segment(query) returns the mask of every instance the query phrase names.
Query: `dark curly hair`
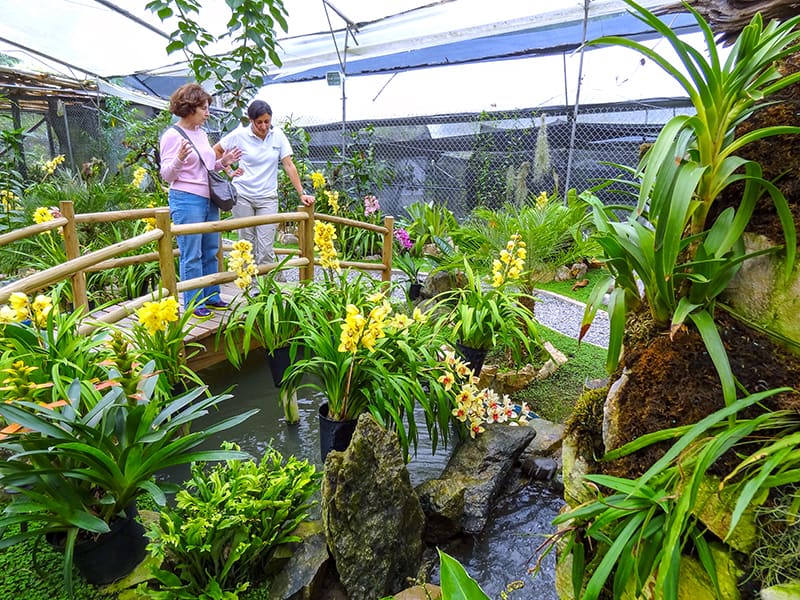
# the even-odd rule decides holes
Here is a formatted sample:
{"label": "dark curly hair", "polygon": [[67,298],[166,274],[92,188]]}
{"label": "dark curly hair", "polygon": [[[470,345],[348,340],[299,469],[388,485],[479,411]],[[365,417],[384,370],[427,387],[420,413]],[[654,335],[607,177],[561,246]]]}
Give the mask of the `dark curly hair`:
{"label": "dark curly hair", "polygon": [[170,104],[169,109],[171,113],[179,117],[183,118],[187,117],[195,112],[195,110],[207,102],[210,103],[212,97],[199,85],[195,83],[187,83],[178,88],[170,97]]}

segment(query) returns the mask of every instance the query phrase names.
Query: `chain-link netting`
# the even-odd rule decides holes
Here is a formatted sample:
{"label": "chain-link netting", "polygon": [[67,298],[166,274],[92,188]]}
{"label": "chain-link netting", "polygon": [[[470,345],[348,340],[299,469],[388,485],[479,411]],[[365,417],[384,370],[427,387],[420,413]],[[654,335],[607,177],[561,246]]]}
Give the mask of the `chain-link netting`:
{"label": "chain-link netting", "polygon": [[[84,104],[53,102],[49,110],[43,113],[33,112],[22,112],[19,117],[20,128],[25,131],[22,141],[22,155],[25,159],[17,162],[24,177],[31,170],[59,155],[65,156],[64,165],[74,172],[80,172],[84,164],[89,163],[94,158],[104,159],[107,164],[115,164],[124,152],[124,148],[114,142],[116,135],[114,130],[103,126],[98,109],[93,103]],[[3,119],[5,129],[12,121],[11,116],[7,114],[8,119]]]}
{"label": "chain-link netting", "polygon": [[573,108],[517,110],[498,113],[458,114],[303,126],[310,136],[309,157],[314,165],[335,164],[337,158],[374,152],[373,161],[389,163],[395,178],[378,193],[384,213],[400,215],[407,204],[419,201],[432,202],[447,206],[459,217],[477,206],[499,207],[506,202],[521,202],[531,194],[561,192],[568,188],[583,191],[610,177],[619,176],[620,172],[613,164],[636,166],[642,144],[653,142],[664,124],[675,115],[691,113],[691,105],[684,99],[580,107],[576,120]]}
{"label": "chain-link netting", "polygon": [[[569,187],[583,192],[604,179],[620,175],[616,164],[635,166],[642,144],[652,142],[664,124],[674,115],[692,112],[687,99],[666,100],[580,107],[576,117],[571,107],[460,114],[302,125],[309,137],[308,158],[315,168],[335,167],[337,161],[367,157],[393,175],[383,188],[370,191],[379,196],[383,213],[401,216],[404,207],[419,200],[444,205],[461,217],[477,206],[499,207],[506,202],[519,202],[542,191],[563,193]],[[22,126],[28,131],[23,140],[26,163],[65,155],[65,165],[78,172],[94,158],[102,158],[111,169],[120,163],[127,150],[121,143],[122,127],[92,103],[53,106],[46,114],[23,113]],[[296,155],[302,145],[294,142]],[[219,132],[210,131],[213,140]],[[626,201],[616,196],[614,202]]]}

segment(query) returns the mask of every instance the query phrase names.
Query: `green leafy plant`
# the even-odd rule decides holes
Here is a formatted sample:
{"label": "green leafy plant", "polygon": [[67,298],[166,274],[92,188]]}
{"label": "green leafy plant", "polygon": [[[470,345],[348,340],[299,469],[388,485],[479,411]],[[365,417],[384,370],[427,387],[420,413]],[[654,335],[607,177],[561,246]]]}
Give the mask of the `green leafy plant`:
{"label": "green leafy plant", "polygon": [[[770,396],[790,391],[790,388],[778,388],[744,397],[695,423],[647,434],[605,455],[604,460],[610,461],[633,453],[654,443],[675,440],[670,449],[641,476],[634,480],[598,474],[585,475],[585,479],[594,485],[596,497],[556,517],[553,523],[562,527],[550,540],[562,543],[561,561],[571,556],[573,595],[582,600],[595,600],[609,585],[615,599],[631,591],[638,596],[646,584],[655,597],[673,600],[678,598],[681,557],[683,553],[695,553],[715,589],[717,596],[721,598],[715,563],[706,536],[706,529],[695,513],[701,483],[710,468],[725,454],[761,437],[764,430],[786,425],[788,414],[765,412],[754,418],[731,423],[730,419],[739,411],[762,402]],[[757,479],[742,483],[743,493],[740,498],[728,531],[733,531],[738,521],[739,506],[749,504]]]}
{"label": "green leafy plant", "polygon": [[461,226],[452,232],[453,239],[473,264],[488,267],[487,258],[495,255],[501,251],[512,234],[518,233],[526,244],[527,251],[524,269],[525,276],[519,283],[530,293],[538,281],[551,279],[556,269],[563,265],[570,265],[586,257],[594,256],[600,249],[595,240],[588,235],[591,228],[591,208],[583,194],[579,195],[571,189],[563,200],[556,194],[541,192],[538,196],[528,198],[524,204],[509,203],[497,210],[484,207],[476,208]]}
{"label": "green leafy plant", "polygon": [[[691,9],[707,43],[703,54],[682,40],[654,15],[630,0],[625,0],[633,9],[633,14],[669,42],[689,76],[680,71],[674,61],[631,39],[612,37],[600,38],[594,44],[616,44],[637,50],[664,69],[686,90],[697,114],[675,116],[663,128],[656,141],[643,158],[636,174],[637,205],[625,219],[617,220],[612,209],[592,200],[598,237],[615,284],[608,306],[611,323],[608,368],[614,370],[619,360],[626,314],[642,303],[638,282],[642,283],[647,305],[656,325],[675,331],[689,319],[700,332],[721,378],[726,404],[736,398],[735,382],[713,318],[715,301],[746,258],[742,238],[758,199],[764,194],[771,196],[784,231],[785,274],[792,273],[796,251],[796,231],[787,200],[774,184],[764,179],[760,165],[735,155],[745,145],[774,135],[800,133],[798,127],[778,126],[758,128],[736,138],[736,127],[766,103],[771,95],[800,80],[800,72],[782,78],[775,63],[800,49],[799,17],[765,25],[758,13],[739,35],[725,63],[721,62],[712,31],[699,14]],[[743,185],[739,206],[724,209],[710,226],[706,220],[719,194],[735,182]],[[600,303],[607,282],[597,287],[584,317],[584,330],[588,327]]]}
{"label": "green leafy plant", "polygon": [[452,324],[453,335],[461,345],[480,350],[487,350],[497,345],[509,348],[516,362],[522,365],[524,356],[533,356],[536,349],[541,347],[535,318],[531,310],[524,302],[528,295],[510,288],[510,282],[518,280],[522,273],[525,254],[525,245],[517,235],[511,238],[494,263],[491,285],[485,285],[473,270],[469,262],[464,258],[463,271],[466,278],[465,285],[444,293],[439,299],[454,303],[454,308],[442,317],[443,324]]}
{"label": "green leafy plant", "polygon": [[[149,527],[150,549],[156,557],[164,558],[163,567],[154,572],[160,585],[158,590],[148,590],[147,595],[152,598],[235,598],[254,581],[263,579],[277,550],[288,543],[302,541],[295,533],[297,526],[309,516],[312,496],[318,492],[321,474],[307,461],[291,457],[284,459],[278,451],[268,447],[260,461],[231,460],[211,466],[200,463],[192,464],[191,478],[176,495],[175,506],[162,509],[158,522]],[[223,444],[224,450],[239,450],[234,444]]]}
{"label": "green leafy plant", "polygon": [[396,266],[407,278],[409,283],[419,283],[419,276],[423,263],[420,259],[416,259],[408,252],[401,252],[393,255],[393,266]]}
{"label": "green leafy plant", "polygon": [[417,257],[422,256],[424,245],[433,243],[436,237],[445,239],[458,227],[458,223],[453,213],[445,206],[431,202],[415,202],[405,207],[406,216],[402,218],[400,224],[408,233],[413,242],[413,246],[410,250],[413,255]]}
{"label": "green leafy plant", "polygon": [[349,138],[342,148],[335,148],[336,157],[328,163],[326,170],[330,173],[329,181],[331,188],[340,190],[351,197],[361,199],[367,195],[377,193],[394,180],[396,173],[390,163],[377,157],[374,145],[375,129],[374,125],[369,124],[356,131],[349,132]]}
{"label": "green leafy plant", "polygon": [[798,518],[798,504],[800,497],[800,489],[795,485],[786,485],[776,491],[771,501],[756,507],[757,520],[761,525],[758,530],[758,545],[752,553],[753,577],[765,587],[790,583],[800,579],[800,566],[796,558],[800,552],[800,530],[797,526]]}
{"label": "green leafy plant", "polygon": [[442,592],[442,598],[448,600],[489,600],[489,596],[484,592],[473,578],[471,578],[462,565],[453,557],[439,549],[437,549],[439,555],[440,565],[440,577]]}
{"label": "green leafy plant", "polygon": [[288,346],[300,331],[301,305],[313,299],[307,298],[309,290],[303,285],[293,286],[282,286],[275,278],[279,270],[273,270],[258,280],[258,293],[254,295],[244,294],[232,308],[218,334],[218,339],[223,338],[227,358],[236,368],[240,368],[255,343],[272,355],[277,349]]}
{"label": "green leafy plant", "polygon": [[166,48],[168,53],[181,52],[187,55],[189,66],[198,82],[212,81],[216,92],[232,99],[234,118],[241,119],[245,114],[245,108],[253,93],[261,87],[271,64],[278,66],[282,64],[276,49],[276,25],[287,32],[286,10],[281,0],[242,0],[227,3],[230,10],[230,16],[226,24],[227,29],[218,39],[230,38],[231,51],[221,55],[211,53],[211,46],[219,40],[200,24],[201,1],[196,0],[152,0],[145,6],[163,21],[173,17],[177,19],[176,29],[170,34],[170,41]]}
{"label": "green leafy plant", "polygon": [[[189,431],[190,423],[232,396],[218,395],[201,398],[205,388],[198,388],[162,406],[152,399],[157,379],[152,361],[142,369],[137,394],[127,397],[121,386],[113,380],[96,388],[111,388],[103,393],[76,380],[68,387],[64,401],[47,405],[28,402],[0,403],[0,414],[7,422],[21,425],[22,429],[6,438],[0,445],[10,456],[0,464],[0,485],[17,493],[0,518],[0,550],[21,541],[51,533],[65,533],[64,576],[67,589],[71,591],[73,550],[79,535],[107,533],[111,522],[139,495],[150,494],[161,507],[166,503],[165,491],[172,485],[154,480],[155,473],[167,467],[196,461],[247,458],[246,454],[229,451],[206,451],[196,449],[207,438],[242,422],[256,411],[225,419],[198,431]],[[26,530],[7,537],[8,526],[27,524]]]}

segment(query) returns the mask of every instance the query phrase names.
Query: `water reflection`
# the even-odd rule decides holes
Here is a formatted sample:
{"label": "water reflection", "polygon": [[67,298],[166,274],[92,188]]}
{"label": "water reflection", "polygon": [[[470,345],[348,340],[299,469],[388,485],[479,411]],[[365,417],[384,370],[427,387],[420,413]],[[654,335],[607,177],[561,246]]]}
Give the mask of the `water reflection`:
{"label": "water reflection", "polygon": [[[542,600],[555,600],[553,558],[547,563],[543,573],[534,580],[527,574],[535,549],[552,529],[550,523],[563,503],[560,497],[542,485],[521,480],[512,492],[501,500],[482,534],[449,546],[445,550],[462,562],[491,598],[498,598],[508,582],[521,579],[526,585],[509,596],[511,600],[533,599]],[[204,444],[205,448],[218,448],[222,441],[231,441],[259,459],[269,444],[286,457],[292,455],[309,461],[322,468],[319,444],[318,409],[323,397],[306,388],[298,393],[299,424],[286,425],[267,362],[261,351],[255,350],[239,372],[226,362],[205,370],[200,374],[215,395],[231,390],[234,397],[222,403],[219,410],[196,422],[193,427],[200,428],[257,407],[258,412],[236,428],[218,434]],[[407,466],[413,486],[440,475],[448,460],[450,449],[438,448],[436,454],[432,456],[430,441],[422,429],[417,453]],[[166,471],[164,477],[177,482],[186,481],[189,476],[188,467]],[[432,579],[438,582],[438,573]]]}
{"label": "water reflection", "polygon": [[[242,449],[256,457],[261,457],[269,444],[283,455],[307,459],[321,469],[322,465],[319,444],[318,409],[324,399],[322,395],[308,388],[298,391],[299,424],[286,424],[280,404],[278,390],[273,384],[267,361],[257,349],[245,362],[241,370],[237,371],[227,363],[220,364],[203,371],[201,375],[213,393],[218,394],[230,390],[235,397],[222,403],[219,411],[197,421],[195,427],[200,427],[257,407],[258,412],[236,428],[216,435],[203,446],[216,449],[223,440],[236,442]],[[408,466],[412,484],[415,485],[440,474],[449,457],[449,449],[439,448],[434,456],[431,451],[431,442],[422,427],[418,449]],[[422,423],[420,415],[416,422]]]}

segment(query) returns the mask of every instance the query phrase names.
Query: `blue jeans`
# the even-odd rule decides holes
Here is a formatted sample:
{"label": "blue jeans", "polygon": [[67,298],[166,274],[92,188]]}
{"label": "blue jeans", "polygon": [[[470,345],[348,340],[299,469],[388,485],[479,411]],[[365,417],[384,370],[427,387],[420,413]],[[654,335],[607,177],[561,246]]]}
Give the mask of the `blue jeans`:
{"label": "blue jeans", "polygon": [[[218,258],[220,235],[217,231],[212,233],[185,235],[178,236],[177,241],[180,254],[179,261],[179,280],[184,281],[218,272]],[[206,198],[184,191],[169,189],[169,203],[171,219],[174,224],[186,224],[219,220],[219,209]],[[193,299],[197,298],[197,305],[201,307],[206,300],[219,300],[219,285],[213,285],[200,289],[183,292],[185,306],[188,307]]]}

